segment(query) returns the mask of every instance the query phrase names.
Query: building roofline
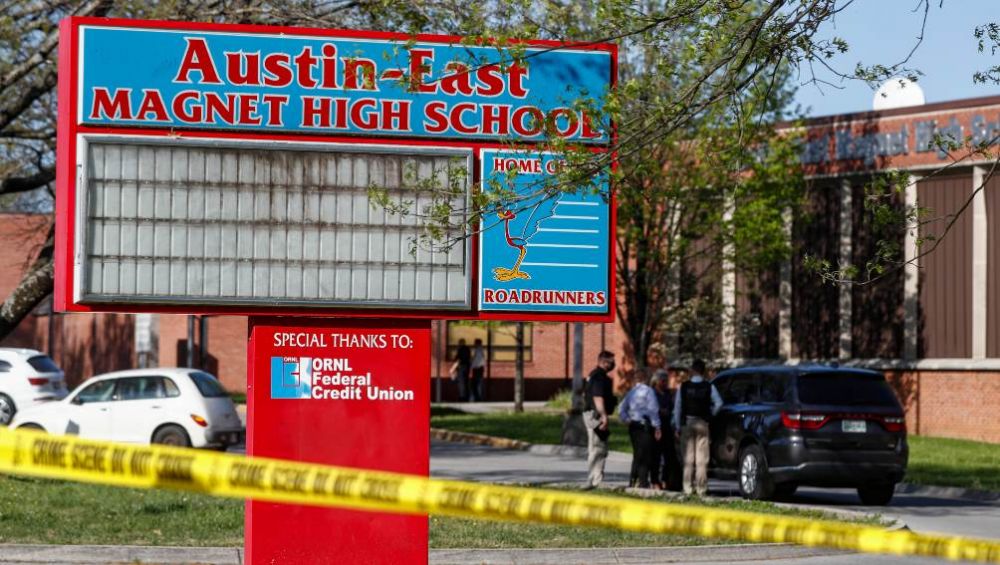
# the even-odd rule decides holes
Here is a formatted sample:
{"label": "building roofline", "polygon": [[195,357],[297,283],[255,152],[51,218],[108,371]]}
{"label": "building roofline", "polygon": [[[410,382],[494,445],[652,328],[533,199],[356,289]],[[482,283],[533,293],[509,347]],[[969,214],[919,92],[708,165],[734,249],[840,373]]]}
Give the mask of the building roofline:
{"label": "building roofline", "polygon": [[827,126],[843,123],[872,120],[927,113],[953,111],[984,106],[1000,105],[1000,95],[988,96],[962,99],[877,111],[873,110],[813,117],[800,120],[787,120],[776,123],[776,129],[786,129],[801,125],[806,127]]}

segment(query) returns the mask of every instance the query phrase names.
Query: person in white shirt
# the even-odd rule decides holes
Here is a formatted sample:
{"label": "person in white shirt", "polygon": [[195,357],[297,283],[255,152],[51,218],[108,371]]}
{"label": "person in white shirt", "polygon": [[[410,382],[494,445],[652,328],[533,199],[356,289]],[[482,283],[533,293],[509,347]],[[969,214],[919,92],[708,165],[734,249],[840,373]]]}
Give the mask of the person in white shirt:
{"label": "person in white shirt", "polygon": [[683,487],[685,494],[695,493],[699,496],[704,496],[707,492],[707,468],[710,455],[709,432],[709,420],[721,409],[723,402],[717,389],[702,376],[706,369],[704,361],[698,359],[692,362],[690,379],[682,384],[675,397],[673,424],[676,431],[680,436],[684,456]]}
{"label": "person in white shirt", "polygon": [[486,355],[483,346],[482,339],[477,338],[474,342],[471,364],[471,372],[472,376],[471,387],[471,397],[473,401],[483,401],[485,397],[484,383],[483,379],[486,365]]}

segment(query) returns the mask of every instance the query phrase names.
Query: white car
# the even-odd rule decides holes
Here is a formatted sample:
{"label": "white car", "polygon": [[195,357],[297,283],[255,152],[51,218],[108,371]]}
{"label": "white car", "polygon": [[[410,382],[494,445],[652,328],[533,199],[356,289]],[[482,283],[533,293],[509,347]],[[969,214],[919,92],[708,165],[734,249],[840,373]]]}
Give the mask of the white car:
{"label": "white car", "polygon": [[46,355],[36,350],[16,348],[0,348],[0,425],[8,425],[19,410],[26,409],[36,404],[64,398],[67,394],[63,371]]}
{"label": "white car", "polygon": [[142,444],[152,443],[179,446],[223,448],[243,442],[245,431],[231,399],[214,376],[195,369],[171,368],[155,368],[114,372],[94,377],[86,381],[64,399],[24,410],[17,414],[10,427],[40,429],[52,434],[71,434],[83,438]]}

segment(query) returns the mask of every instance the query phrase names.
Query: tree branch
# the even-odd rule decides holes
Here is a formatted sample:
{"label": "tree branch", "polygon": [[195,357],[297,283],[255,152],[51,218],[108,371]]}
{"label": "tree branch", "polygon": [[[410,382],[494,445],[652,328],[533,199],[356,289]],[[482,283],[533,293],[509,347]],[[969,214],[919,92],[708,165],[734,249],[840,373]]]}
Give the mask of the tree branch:
{"label": "tree branch", "polygon": [[30,176],[20,177],[9,177],[0,181],[0,194],[10,194],[30,191],[43,186],[51,182],[55,179],[55,170],[51,169],[43,169]]}

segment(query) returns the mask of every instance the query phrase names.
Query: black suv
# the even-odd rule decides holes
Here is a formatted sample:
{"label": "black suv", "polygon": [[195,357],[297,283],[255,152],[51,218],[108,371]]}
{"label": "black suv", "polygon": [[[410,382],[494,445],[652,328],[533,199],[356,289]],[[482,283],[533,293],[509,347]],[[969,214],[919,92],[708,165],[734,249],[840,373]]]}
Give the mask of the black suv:
{"label": "black suv", "polygon": [[904,412],[898,399],[881,374],[875,371],[814,365],[793,367],[775,366],[750,367],[721,371],[713,381],[724,401],[723,407],[711,423],[711,463],[713,477],[738,479],[740,493],[748,499],[765,499],[791,495],[799,485],[856,488],[864,505],[885,505],[892,499],[895,485],[904,478],[908,457]]}

